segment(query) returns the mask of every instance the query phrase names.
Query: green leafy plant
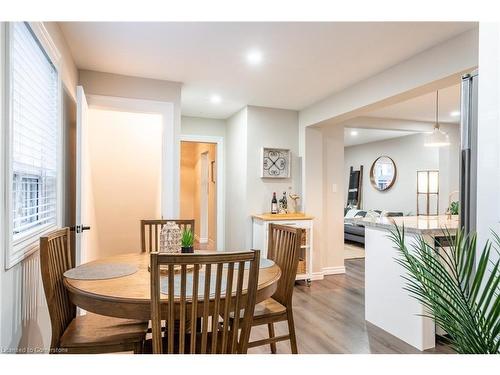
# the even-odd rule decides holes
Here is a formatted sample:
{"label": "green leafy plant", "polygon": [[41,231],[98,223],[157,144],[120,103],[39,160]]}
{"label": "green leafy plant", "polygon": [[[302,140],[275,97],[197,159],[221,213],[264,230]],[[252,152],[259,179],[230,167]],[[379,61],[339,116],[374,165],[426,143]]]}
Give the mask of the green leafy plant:
{"label": "green leafy plant", "polygon": [[[430,317],[447,333],[450,346],[458,353],[487,354],[499,353],[500,339],[500,311],[499,284],[500,280],[499,259],[500,238],[495,232],[493,242],[487,241],[480,253],[476,253],[476,234],[466,236],[459,230],[454,237],[446,230],[445,235],[450,248],[435,249],[425,242],[424,238],[420,237],[408,249],[405,243],[404,227],[400,229],[396,226],[391,232],[390,237],[402,256],[395,260],[406,269],[406,290],[428,309]],[[496,262],[489,259],[494,250],[497,254]]]}
{"label": "green leafy plant", "polygon": [[453,215],[458,215],[459,213],[459,203],[458,201],[455,201],[451,202],[449,207],[448,209],[450,214]]}
{"label": "green leafy plant", "polygon": [[181,246],[184,247],[192,247],[194,242],[194,236],[193,232],[189,229],[185,228],[182,233],[181,242]]}

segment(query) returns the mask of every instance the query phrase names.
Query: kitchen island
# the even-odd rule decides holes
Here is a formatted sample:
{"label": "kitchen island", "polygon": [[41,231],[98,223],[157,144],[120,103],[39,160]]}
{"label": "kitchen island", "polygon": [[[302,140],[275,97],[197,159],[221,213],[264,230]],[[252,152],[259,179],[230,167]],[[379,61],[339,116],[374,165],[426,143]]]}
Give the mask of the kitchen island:
{"label": "kitchen island", "polygon": [[402,276],[406,275],[405,269],[395,261],[401,256],[389,236],[395,225],[405,228],[405,242],[408,249],[412,252],[412,246],[420,236],[429,244],[435,248],[437,243],[443,245],[446,233],[455,234],[458,227],[458,216],[452,216],[450,220],[446,215],[434,216],[385,217],[373,219],[355,219],[351,221],[365,226],[365,319],[411,345],[422,351],[435,347],[435,340],[436,328],[433,320],[422,316],[427,314],[424,306],[415,299],[404,289],[406,282]]}

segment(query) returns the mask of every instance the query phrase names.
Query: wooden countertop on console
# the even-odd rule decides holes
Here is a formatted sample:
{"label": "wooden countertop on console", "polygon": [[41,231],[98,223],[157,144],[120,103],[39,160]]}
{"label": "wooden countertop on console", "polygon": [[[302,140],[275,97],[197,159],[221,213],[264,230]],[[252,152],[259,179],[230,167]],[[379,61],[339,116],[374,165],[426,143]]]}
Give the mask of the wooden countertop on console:
{"label": "wooden countertop on console", "polygon": [[315,217],[301,213],[278,214],[265,213],[263,214],[256,214],[252,215],[252,218],[264,221],[275,221],[296,220],[311,220]]}

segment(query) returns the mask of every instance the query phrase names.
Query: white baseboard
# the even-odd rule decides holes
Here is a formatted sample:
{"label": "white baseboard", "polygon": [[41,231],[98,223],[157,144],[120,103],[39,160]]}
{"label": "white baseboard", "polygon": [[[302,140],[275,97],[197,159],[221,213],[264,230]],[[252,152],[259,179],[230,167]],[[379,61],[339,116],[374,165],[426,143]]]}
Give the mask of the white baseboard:
{"label": "white baseboard", "polygon": [[345,267],[346,266],[339,266],[335,267],[327,267],[323,268],[323,273],[326,277],[326,275],[343,274],[346,272]]}
{"label": "white baseboard", "polygon": [[344,274],[345,272],[345,266],[338,266],[336,267],[326,267],[322,269],[322,271],[317,272],[313,272],[312,275],[311,279],[314,280],[320,280],[324,279],[324,276],[331,275],[340,274]]}
{"label": "white baseboard", "polygon": [[311,277],[311,280],[323,280],[324,278],[324,276],[322,272],[314,272]]}

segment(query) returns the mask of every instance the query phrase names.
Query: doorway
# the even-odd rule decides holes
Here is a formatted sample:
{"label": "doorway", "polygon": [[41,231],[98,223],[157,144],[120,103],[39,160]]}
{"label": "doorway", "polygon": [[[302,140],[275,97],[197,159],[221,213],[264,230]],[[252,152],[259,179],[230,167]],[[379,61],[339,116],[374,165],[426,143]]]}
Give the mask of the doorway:
{"label": "doorway", "polygon": [[218,229],[217,216],[218,218],[217,206],[218,184],[216,175],[217,155],[218,144],[207,142],[185,141],[181,141],[180,206],[180,219],[195,219],[195,247],[199,249],[214,250],[218,250],[217,235]]}
{"label": "doorway", "polygon": [[119,111],[110,109],[103,109],[90,106],[88,113],[88,164],[90,181],[87,181],[89,204],[93,208],[91,213],[92,229],[92,241],[87,248],[87,260],[120,254],[140,251],[140,219],[161,218],[161,209],[162,137],[162,116],[158,114]]}
{"label": "doorway", "polygon": [[[380,217],[416,216],[433,216],[440,215],[444,220],[450,215],[454,215],[453,220],[457,220],[460,178],[460,86],[458,82],[451,86],[385,106],[344,122],[344,202],[346,202],[344,213],[344,259],[364,257],[365,228],[362,223],[356,223],[357,219],[376,220]],[[428,140],[435,130],[436,123],[439,123],[439,130],[448,141],[434,144]],[[361,186],[350,186],[349,183],[353,173],[361,170]],[[351,193],[359,188],[360,199],[352,204]],[[390,179],[390,184],[381,184],[385,180]]]}

